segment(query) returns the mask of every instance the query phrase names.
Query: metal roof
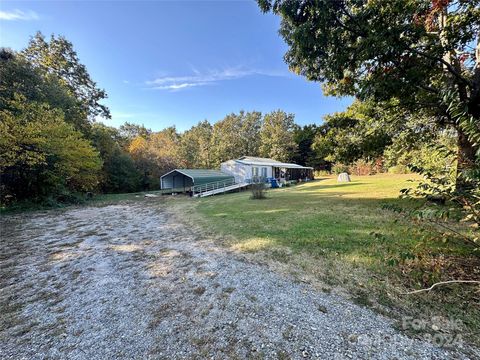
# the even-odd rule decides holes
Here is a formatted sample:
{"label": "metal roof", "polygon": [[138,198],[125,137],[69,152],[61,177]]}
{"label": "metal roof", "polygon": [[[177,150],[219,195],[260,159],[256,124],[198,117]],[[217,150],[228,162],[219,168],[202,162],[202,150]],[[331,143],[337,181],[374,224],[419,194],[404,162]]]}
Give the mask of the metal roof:
{"label": "metal roof", "polygon": [[233,161],[235,161],[239,163],[250,165],[259,166],[271,166],[283,168],[302,169],[314,169],[311,167],[307,167],[292,163],[283,163],[279,161],[271,159],[258,157],[245,156]]}
{"label": "metal roof", "polygon": [[250,163],[252,162],[259,163],[281,163],[278,161],[273,159],[267,158],[258,157],[248,156],[243,156],[236,160],[246,163]]}
{"label": "metal roof", "polygon": [[169,175],[173,175],[174,172],[177,172],[192,179],[193,183],[197,185],[233,178],[233,176],[229,175],[218,170],[202,169],[175,169],[161,176],[163,178]]}

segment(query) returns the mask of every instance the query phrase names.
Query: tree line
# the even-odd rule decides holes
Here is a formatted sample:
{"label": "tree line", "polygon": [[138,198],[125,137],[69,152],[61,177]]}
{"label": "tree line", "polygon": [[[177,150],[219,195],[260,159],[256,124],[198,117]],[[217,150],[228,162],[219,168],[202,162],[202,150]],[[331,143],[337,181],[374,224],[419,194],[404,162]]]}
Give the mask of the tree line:
{"label": "tree line", "polygon": [[126,123],[117,129],[94,120],[98,117],[110,118],[110,110],[100,103],[107,95],[91,78],[85,66],[81,64],[71,42],[61,36],[48,39],[38,32],[23,51],[17,52],[6,49],[0,50],[0,119],[1,149],[0,172],[2,205],[26,200],[36,202],[77,202],[79,194],[91,192],[116,193],[158,189],[160,176],[174,168],[218,168],[221,162],[245,155],[266,157],[286,162],[292,162],[328,171],[336,164],[340,169],[359,160],[372,163],[390,153],[387,166],[394,166],[402,159],[398,155],[403,149],[399,141],[392,141],[395,137],[404,140],[407,135],[386,129],[375,121],[384,121],[386,114],[381,115],[372,104],[356,102],[345,112],[327,116],[324,124],[297,125],[293,114],[278,110],[263,114],[257,111],[232,113],[212,124],[207,120],[201,121],[182,133],[172,126],[156,132],[141,125]]}
{"label": "tree line", "polygon": [[326,0],[316,3],[302,3],[278,1],[259,1],[261,9],[279,14],[282,19],[280,33],[290,47],[285,57],[292,70],[312,80],[322,82],[325,94],[354,96],[355,102],[345,111],[326,116],[322,124],[296,125],[293,114],[278,110],[265,114],[256,111],[232,113],[213,123],[204,120],[180,134],[174,126],[155,132],[143,126],[127,123],[117,129],[95,121],[97,117],[110,118],[110,110],[101,103],[108,96],[91,78],[86,68],[79,60],[72,43],[63,37],[52,36],[48,39],[38,32],[23,51],[17,52],[6,49],[0,50],[0,169],[1,203],[6,204],[18,201],[74,201],[77,194],[91,192],[126,192],[158,188],[160,175],[174,168],[217,168],[222,161],[246,155],[267,157],[313,167],[318,170],[369,173],[380,171],[406,172],[411,170],[436,175],[448,175],[457,188],[477,188],[479,159],[480,63],[472,45],[480,27],[478,1],[453,5],[417,0],[405,8],[405,1],[366,2],[360,11],[353,3]]}
{"label": "tree line", "polygon": [[90,192],[111,193],[158,189],[160,175],[174,168],[218,168],[220,162],[245,155],[270,157],[283,161],[297,161],[303,164],[309,164],[313,161],[302,137],[303,129],[294,123],[294,115],[278,110],[265,114],[256,111],[233,113],[214,123],[204,120],[181,134],[172,126],[155,133],[141,125],[126,123],[118,129],[95,121],[98,117],[110,119],[110,110],[101,103],[108,96],[91,78],[86,68],[80,61],[71,42],[61,36],[47,38],[38,32],[23,51],[17,52],[7,49],[0,49],[0,172],[1,202],[8,205],[19,201],[48,202],[64,202],[77,201],[78,195]]}

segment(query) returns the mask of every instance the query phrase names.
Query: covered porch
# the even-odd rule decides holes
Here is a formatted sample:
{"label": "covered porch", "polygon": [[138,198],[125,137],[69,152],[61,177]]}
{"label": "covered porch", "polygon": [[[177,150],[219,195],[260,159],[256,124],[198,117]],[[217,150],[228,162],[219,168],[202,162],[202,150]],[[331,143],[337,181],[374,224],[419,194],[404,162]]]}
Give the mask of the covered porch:
{"label": "covered porch", "polygon": [[280,166],[273,166],[273,174],[274,178],[278,181],[293,181],[291,180],[300,181],[309,181],[314,179],[313,172],[313,167],[306,167],[294,164],[283,164]]}

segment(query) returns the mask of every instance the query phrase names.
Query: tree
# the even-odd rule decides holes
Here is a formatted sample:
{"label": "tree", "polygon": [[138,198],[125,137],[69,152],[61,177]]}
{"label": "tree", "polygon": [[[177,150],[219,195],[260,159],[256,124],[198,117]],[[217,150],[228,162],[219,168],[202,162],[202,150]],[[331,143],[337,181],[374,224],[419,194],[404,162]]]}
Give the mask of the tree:
{"label": "tree", "polygon": [[318,156],[317,152],[313,149],[313,145],[317,134],[320,128],[314,124],[302,126],[295,125],[294,132],[294,140],[297,145],[297,151],[294,155],[292,159],[293,162],[304,166],[310,166],[316,169],[323,169],[328,168],[328,164],[323,158]]}
{"label": "tree", "polygon": [[0,178],[2,186],[2,203],[7,200],[40,199],[50,196],[64,196],[70,192],[81,192],[94,190],[98,184],[98,177],[102,162],[98,154],[88,141],[83,138],[82,134],[64,121],[62,112],[57,109],[51,109],[49,105],[34,102],[28,103],[23,96],[18,96],[9,103],[8,109],[0,109]]}
{"label": "tree", "polygon": [[179,145],[180,137],[174,126],[172,126],[162,130],[162,131],[154,133],[149,137],[149,142],[152,155],[156,160],[159,172],[162,174],[171,170],[181,165],[182,160],[179,156]]}
{"label": "tree", "polygon": [[248,112],[240,111],[240,114],[230,114],[213,125],[212,138],[211,144],[212,150],[212,162],[214,166],[218,166],[222,162],[231,159],[239,158],[244,155],[249,155],[253,156],[258,155],[260,139],[259,133],[261,125],[261,113],[257,112]]}
{"label": "tree", "polygon": [[297,146],[294,140],[294,115],[285,113],[284,111],[278,110],[265,115],[263,120],[263,124],[260,131],[261,144],[259,150],[261,156],[272,158],[276,160],[286,162],[291,160],[297,150]]}
{"label": "tree", "polygon": [[143,178],[142,183],[143,188],[148,189],[156,189],[159,185],[160,176],[173,169],[179,167],[183,167],[182,160],[179,155],[179,149],[180,137],[176,131],[175,127],[169,127],[159,132],[153,133],[147,138],[138,136],[132,140],[128,150]]}
{"label": "tree", "polygon": [[[370,162],[382,156],[387,146],[391,144],[393,140],[398,134],[406,130],[394,122],[399,119],[398,114],[395,113],[395,117],[380,106],[372,102],[363,102],[355,101],[346,111],[333,114],[325,117],[325,122],[319,127],[312,146],[318,157],[329,162],[336,163],[351,164],[357,160],[362,159]],[[401,122],[405,125],[409,122],[402,118]]]}
{"label": "tree", "polygon": [[476,128],[480,128],[480,0],[461,1],[435,0],[398,0],[384,1],[358,0],[324,0],[314,1],[258,0],[262,11],[272,11],[282,17],[280,33],[290,48],[284,57],[292,70],[310,80],[324,82],[324,89],[328,94],[357,96],[361,100],[389,101],[397,98],[399,107],[412,111],[419,110],[427,112],[441,128],[452,127],[457,131],[458,152],[457,157],[459,171],[473,166],[479,145],[471,140],[448,111],[448,105],[443,99],[444,90],[455,91],[457,99],[467,110],[468,115],[473,118]]}
{"label": "tree", "polygon": [[50,41],[46,41],[42,33],[38,32],[31,39],[27,48],[22,51],[22,54],[28,62],[41,71],[42,74],[47,78],[52,76],[60,79],[62,84],[69,90],[70,94],[78,100],[89,119],[93,122],[98,115],[105,118],[110,118],[110,110],[100,102],[107,97],[105,90],[99,89],[96,84],[91,78],[85,66],[81,64],[77,54],[73,48],[73,44],[62,36],[56,37],[52,34]]}
{"label": "tree", "polygon": [[260,136],[260,131],[263,122],[261,113],[256,111],[249,112],[245,112],[241,111],[239,115],[241,119],[240,131],[237,136],[241,139],[240,150],[242,155],[249,156],[255,156],[259,155],[259,150],[261,141]]}
{"label": "tree", "polygon": [[148,138],[151,134],[153,132],[149,129],[147,129],[144,125],[132,124],[134,123],[125,122],[124,124],[120,126],[119,131],[120,136],[128,141],[130,141],[139,136],[144,138]]}
{"label": "tree", "polygon": [[204,120],[182,134],[180,142],[180,156],[185,162],[187,168],[210,168],[211,158],[211,149],[212,125],[206,120]]}
{"label": "tree", "polygon": [[150,175],[154,171],[155,165],[152,158],[150,157],[148,140],[140,136],[138,136],[131,141],[128,148],[128,151],[135,163],[136,169],[141,173],[142,179],[141,185],[142,189],[149,189],[151,184],[151,180]]}
{"label": "tree", "polygon": [[135,165],[134,161],[122,146],[126,142],[122,137],[116,128],[109,127],[101,123],[97,123],[92,126],[91,133],[91,138],[94,146],[98,150],[103,161],[102,174],[100,182],[100,187],[103,192],[111,193],[120,192],[130,192],[140,190],[140,184],[141,176]]}
{"label": "tree", "polygon": [[119,193],[132,192],[141,190],[141,176],[136,167],[135,163],[129,154],[124,152],[117,146],[110,157],[104,160],[104,165],[103,169],[107,177],[103,181],[102,187],[105,192]]}
{"label": "tree", "polygon": [[85,113],[82,109],[77,99],[70,94],[66,88],[62,85],[57,77],[47,76],[46,78],[39,69],[34,67],[25,59],[17,53],[7,49],[0,49],[0,107],[4,109],[8,108],[16,96],[21,95],[28,102],[33,102],[46,103],[52,108],[57,108],[62,110],[66,122],[72,124],[77,129],[85,133],[87,132],[90,125],[87,120]]}

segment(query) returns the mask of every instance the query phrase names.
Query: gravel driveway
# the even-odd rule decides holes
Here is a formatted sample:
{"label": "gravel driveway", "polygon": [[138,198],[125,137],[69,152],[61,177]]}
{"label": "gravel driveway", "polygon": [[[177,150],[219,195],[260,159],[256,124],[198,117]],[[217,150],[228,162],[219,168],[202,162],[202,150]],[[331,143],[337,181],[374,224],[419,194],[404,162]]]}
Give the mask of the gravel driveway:
{"label": "gravel driveway", "polygon": [[413,359],[440,359],[465,357],[404,336],[395,330],[389,320],[338,296],[315,291],[306,284],[298,283],[213,244],[185,226],[176,222],[159,199],[102,207],[88,207],[59,212],[48,212],[6,216],[1,221],[0,264],[0,359],[31,359],[58,358],[79,359],[212,358],[216,359],[231,358]]}

